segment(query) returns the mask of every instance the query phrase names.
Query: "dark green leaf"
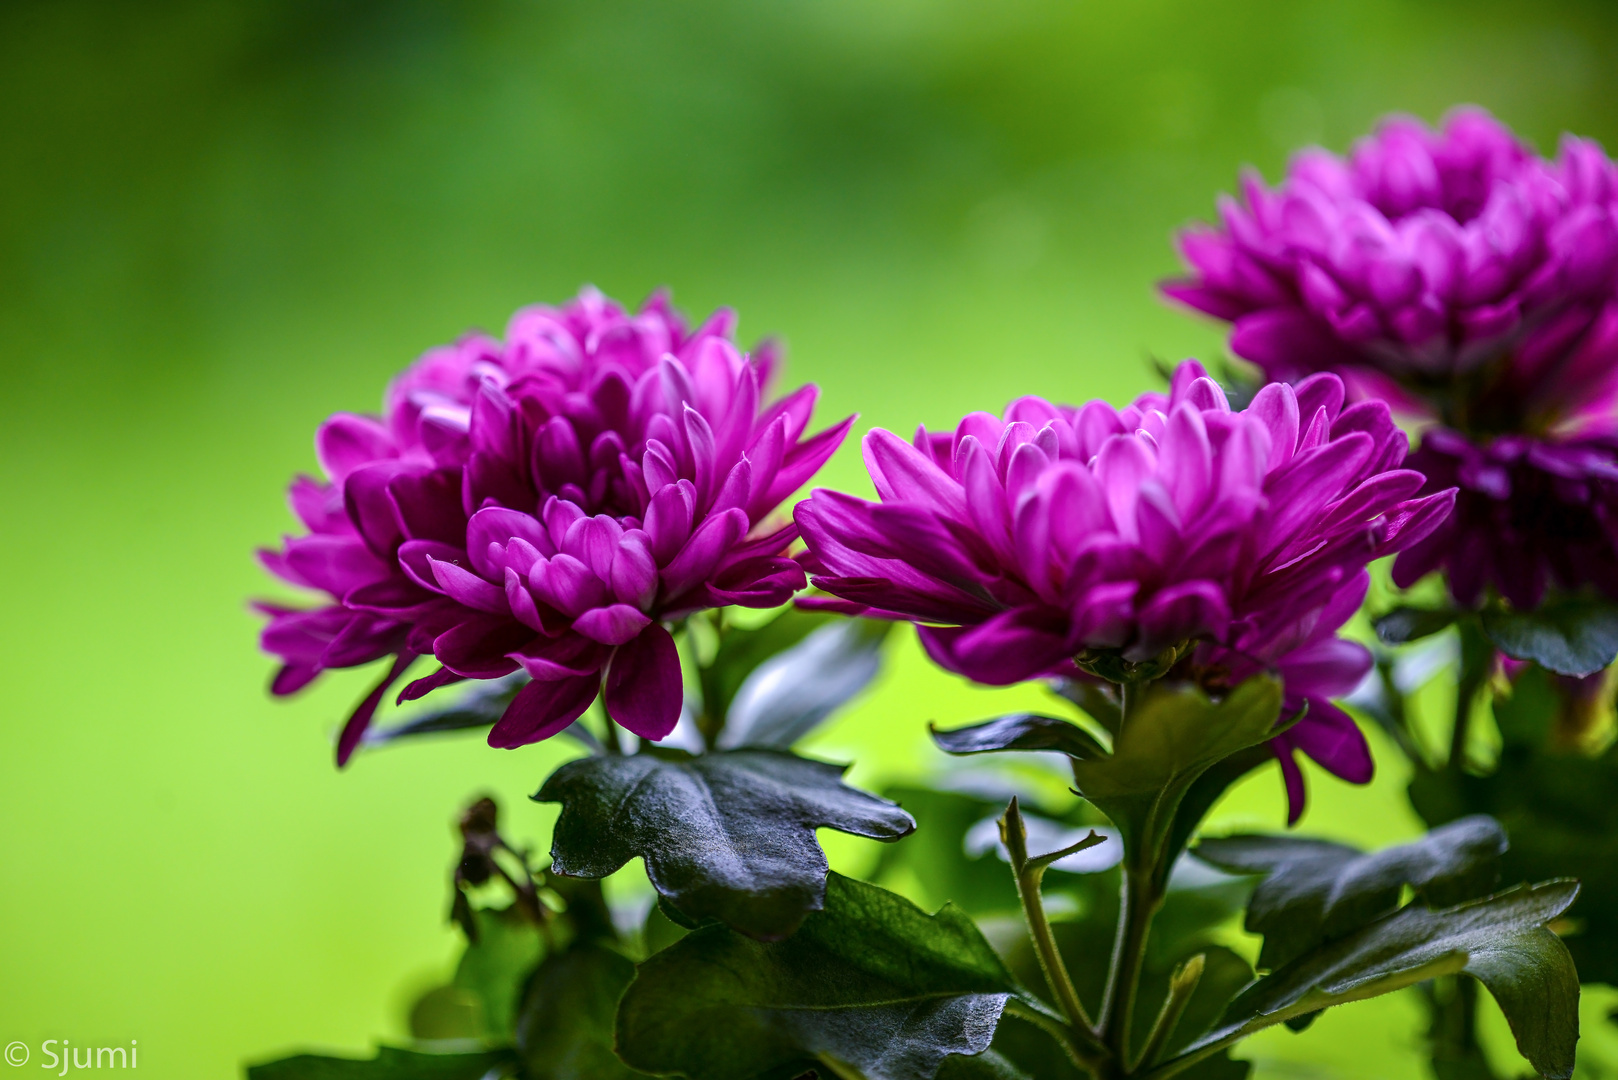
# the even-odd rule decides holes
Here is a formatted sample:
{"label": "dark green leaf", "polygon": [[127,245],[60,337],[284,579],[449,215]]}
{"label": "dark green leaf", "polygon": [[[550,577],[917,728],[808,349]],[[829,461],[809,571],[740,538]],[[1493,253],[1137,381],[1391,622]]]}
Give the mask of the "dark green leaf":
{"label": "dark green leaf", "polygon": [[698,672],[704,712],[716,726],[729,712],[733,698],[751,673],[768,659],[796,645],[812,632],[841,618],[833,614],[789,607],[774,619],[756,628],[748,629],[731,626],[724,629],[712,661]]}
{"label": "dark green leaf", "polygon": [[613,1051],[614,1021],[619,1000],[635,975],[635,967],[626,957],[599,943],[585,941],[547,960],[535,971],[527,990],[516,1029],[517,1043],[526,1065],[525,1080],[628,1080],[641,1074],[625,1065]]}
{"label": "dark green leaf", "polygon": [[1005,1002],[1018,989],[997,955],[965,913],[949,905],[931,917],[894,893],[833,874],[827,878],[825,908],[806,917],[799,932],[780,942],[762,943],[720,926],[703,927],[643,964],[620,1006],[617,1031],[619,1052],[633,1067],[659,1074],[677,1073],[695,1080],[738,1080],[795,1076],[829,1059],[850,1064],[869,1080],[927,1080],[937,1075],[950,1054],[978,1054],[987,1048]]}
{"label": "dark green leaf", "polygon": [[516,1057],[509,1051],[484,1052],[460,1054],[427,1054],[380,1046],[375,1057],[363,1060],[317,1056],[306,1054],[251,1067],[246,1070],[248,1080],[482,1080],[489,1076],[516,1076]]}
{"label": "dark green leaf", "polygon": [[732,698],[717,745],[721,748],[754,747],[789,748],[864,689],[879,672],[881,647],[892,624],[883,620],[845,619],[821,626],[793,646],[766,659],[751,671]]}
{"label": "dark green leaf", "polygon": [[1000,1054],[991,1049],[980,1054],[971,1056],[953,1055],[947,1057],[937,1073],[937,1080],[1034,1080]]}
{"label": "dark green leaf", "polygon": [[[462,690],[452,705],[420,712],[404,723],[390,727],[373,727],[366,732],[362,744],[368,747],[377,747],[401,740],[487,728],[497,722],[515,696],[529,680],[521,672],[500,679],[476,682]],[[575,722],[562,732],[584,744],[594,753],[605,752],[597,736],[579,722]]]}
{"label": "dark green leaf", "polygon": [[1247,913],[1246,929],[1265,937],[1258,966],[1275,969],[1326,941],[1338,938],[1397,910],[1404,886],[1413,887],[1431,906],[1444,906],[1485,895],[1498,880],[1498,858],[1507,848],[1505,832],[1494,819],[1479,814],[1452,822],[1411,843],[1368,854],[1342,844],[1284,836],[1239,836],[1203,840],[1194,851],[1204,860],[1231,872],[1268,875],[1254,891]]}
{"label": "dark green leaf", "polygon": [[1232,1002],[1220,1026],[1190,1048],[1224,1045],[1249,1033],[1330,1006],[1380,995],[1441,975],[1464,972],[1477,978],[1495,995],[1516,1037],[1518,1048],[1543,1076],[1561,1080],[1571,1077],[1578,1034],[1578,977],[1566,947],[1545,925],[1563,913],[1576,897],[1576,883],[1551,882],[1535,886],[1523,886],[1485,899],[1435,911],[1416,903],[1296,960],[1252,985]]}
{"label": "dark green leaf", "polygon": [[[1503,746],[1496,773],[1484,776],[1418,767],[1410,787],[1411,803],[1424,820],[1437,824],[1468,813],[1489,812],[1506,827],[1512,844],[1500,862],[1503,880],[1515,881],[1574,876],[1582,882],[1578,901],[1568,914],[1573,926],[1566,940],[1584,982],[1618,983],[1618,798],[1618,745],[1596,758],[1507,741]],[[1522,683],[1537,674],[1532,670],[1520,678],[1511,705],[1533,690]]]}
{"label": "dark green leaf", "polygon": [[1200,1061],[1195,1065],[1176,1074],[1177,1080],[1246,1080],[1251,1074],[1253,1065],[1248,1061],[1231,1058],[1225,1053]]}
{"label": "dark green leaf", "polygon": [[1125,835],[1126,847],[1157,854],[1174,830],[1176,814],[1189,788],[1212,766],[1276,735],[1282,699],[1281,683],[1267,674],[1250,678],[1216,704],[1195,686],[1154,684],[1120,730],[1110,757],[1099,760],[1071,759],[1077,791],[1108,815]]}
{"label": "dark green leaf", "polygon": [[[1166,1046],[1167,1055],[1171,1055],[1200,1037],[1218,1021],[1231,1001],[1253,981],[1253,970],[1246,960],[1226,947],[1214,945],[1197,950],[1205,957],[1203,974],[1196,987]],[[1144,1039],[1168,992],[1171,968],[1162,965],[1143,979],[1140,996],[1136,1004],[1134,1031],[1138,1039]]]}
{"label": "dark green leaf", "polygon": [[649,880],[672,906],[694,921],[713,917],[751,936],[769,940],[791,934],[807,913],[821,907],[827,864],[814,833],[821,826],[879,840],[896,840],[914,829],[914,821],[894,804],[840,783],[844,768],[772,750],[741,750],[684,758],[647,755],[590,757],[567,763],[549,778],[534,799],[563,804],[553,837],[552,870],[565,875],[595,878],[608,876],[634,857],[643,857]]}
{"label": "dark green leaf", "polygon": [[1401,606],[1373,621],[1374,628],[1381,642],[1390,645],[1401,645],[1430,636],[1447,628],[1454,622],[1457,614],[1453,609],[1432,609]]}
{"label": "dark green leaf", "polygon": [[677,922],[664,910],[664,904],[660,902],[650,905],[642,927],[642,943],[645,953],[649,955],[665,949],[685,936],[692,928]]}
{"label": "dark green leaf", "polygon": [[1548,600],[1531,613],[1492,608],[1483,611],[1482,620],[1484,631],[1499,649],[1515,659],[1532,660],[1555,672],[1566,675],[1584,676],[1606,668],[1618,654],[1618,605],[1605,599],[1585,596],[1568,596]]}
{"label": "dark green leaf", "polygon": [[486,1035],[500,1041],[509,1040],[513,1032],[524,982],[539,962],[544,952],[544,944],[536,927],[514,907],[503,910],[478,910],[474,912],[479,940],[468,945],[459,962],[452,984],[474,993],[482,1003]]}
{"label": "dark green leaf", "polygon": [[1070,721],[1032,713],[1020,713],[1003,716],[974,726],[946,731],[932,730],[933,741],[945,752],[956,755],[1003,751],[1054,751],[1085,760],[1103,759],[1108,756],[1106,749],[1092,736]]}

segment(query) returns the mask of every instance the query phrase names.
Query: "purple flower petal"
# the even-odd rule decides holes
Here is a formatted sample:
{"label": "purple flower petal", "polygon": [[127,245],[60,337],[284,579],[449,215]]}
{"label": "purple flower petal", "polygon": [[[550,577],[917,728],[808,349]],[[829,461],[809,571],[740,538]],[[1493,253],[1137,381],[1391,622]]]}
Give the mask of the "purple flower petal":
{"label": "purple flower petal", "polygon": [[415,653],[403,652],[396,657],[385,675],[356,707],[346,722],[339,736],[336,751],[336,762],[339,767],[345,766],[368,729],[376,711],[388,689],[416,659]]}
{"label": "purple flower petal", "polygon": [[493,748],[513,749],[549,738],[564,730],[581,716],[596,699],[600,681],[592,674],[550,681],[532,681],[522,688],[490,731],[487,742]]}
{"label": "purple flower petal", "polygon": [[534,636],[531,630],[512,619],[469,613],[469,617],[437,636],[433,643],[433,653],[445,667],[466,678],[487,679],[500,677],[516,670],[517,664],[506,656]]}
{"label": "purple flower petal", "polygon": [[610,655],[610,650],[583,636],[569,633],[556,638],[537,638],[530,641],[520,649],[509,654],[509,658],[521,666],[526,673],[536,680],[546,681],[598,674]]}
{"label": "purple flower petal", "polygon": [[[489,578],[499,577],[501,568],[505,565],[505,550],[513,539],[520,539],[542,554],[553,554],[554,550],[544,526],[533,516],[503,507],[487,507],[472,515],[465,528],[465,545],[472,567],[479,574]],[[521,568],[518,573],[526,573],[526,568]]]}
{"label": "purple flower petal", "polygon": [[575,619],[573,626],[574,630],[586,637],[603,644],[613,646],[622,645],[636,637],[652,620],[635,608],[624,604],[614,604],[604,607],[592,609]]}
{"label": "purple flower petal", "polygon": [[[310,612],[270,606],[262,644],[283,661],[273,689],[288,694],[331,666],[351,666],[407,651],[436,654],[444,670],[407,688],[407,696],[453,678],[495,678],[523,665],[538,682],[568,682],[597,677],[614,647],[628,650],[619,669],[628,671],[656,621],[722,603],[779,606],[804,584],[804,568],[784,555],[798,527],[766,522],[767,515],[825,462],[848,433],[852,419],[812,435],[807,428],[818,392],[807,386],[774,403],[760,399],[778,365],[778,349],[765,346],[750,361],[729,339],[735,317],[721,313],[693,333],[663,297],[654,297],[633,313],[588,289],[566,306],[526,308],[512,318],[506,342],[476,334],[428,352],[389,385],[381,418],[338,414],[321,428],[316,447],[332,483],[297,479],[288,497],[308,533],[260,556],[270,572],[338,601]],[[501,730],[508,745],[528,738],[579,703],[554,689],[529,692]],[[663,706],[647,714],[662,724]]]}
{"label": "purple flower petal", "polygon": [[406,701],[419,699],[434,690],[462,681],[463,677],[442,666],[430,675],[414,680],[402,689],[396,699],[396,704],[401,704]]}
{"label": "purple flower petal", "polygon": [[509,608],[504,589],[489,582],[453,563],[433,559],[429,556],[428,561],[435,580],[445,594],[455,601],[475,610],[498,615],[508,614]]}
{"label": "purple flower petal", "polygon": [[749,525],[745,511],[733,508],[705,520],[693,533],[679,553],[662,571],[663,594],[668,598],[675,599],[712,573],[722,558],[744,535]]}
{"label": "purple flower petal", "polygon": [[333,481],[341,482],[353,471],[363,466],[396,457],[398,452],[393,439],[384,425],[375,419],[350,413],[337,413],[321,425],[316,434],[316,453],[322,469]]}
{"label": "purple flower petal", "polygon": [[678,721],[683,701],[683,687],[678,653],[672,637],[659,623],[648,626],[635,638],[617,649],[608,668],[603,691],[603,699],[609,715],[624,728],[645,739],[656,741],[669,736]]}

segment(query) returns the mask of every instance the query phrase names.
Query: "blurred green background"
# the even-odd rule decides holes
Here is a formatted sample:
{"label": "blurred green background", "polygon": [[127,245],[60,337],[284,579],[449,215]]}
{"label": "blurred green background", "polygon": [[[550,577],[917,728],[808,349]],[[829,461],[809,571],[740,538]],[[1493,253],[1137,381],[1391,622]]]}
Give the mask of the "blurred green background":
{"label": "blurred green background", "polygon": [[[1219,334],[1157,302],[1151,283],[1174,269],[1170,229],[1210,210],[1246,163],[1274,178],[1290,147],[1316,139],[1339,150],[1388,109],[1435,117],[1457,101],[1484,103],[1547,150],[1565,128],[1618,144],[1618,15],[1601,3],[1355,0],[1309,3],[741,0],[649,5],[606,2],[27,3],[0,7],[0,349],[8,404],[0,431],[0,551],[6,568],[0,774],[0,1041],[140,1042],[141,1067],[160,1077],[212,1078],[294,1045],[357,1049],[400,1033],[410,993],[442,975],[456,942],[443,920],[453,812],[481,789],[502,798],[516,834],[543,844],[551,812],[524,800],[568,748],[496,752],[469,738],[379,752],[336,774],[328,736],[370,675],[335,676],[292,704],[271,704],[245,598],[269,588],[249,553],[292,525],[279,493],[292,472],[313,468],[312,429],[331,410],[375,408],[385,379],[426,347],[591,282],[629,302],[665,282],[692,315],[735,305],[745,337],[781,333],[795,377],[821,383],[825,412],[906,430],[1025,394],[1122,400],[1149,384],[1148,358],[1219,354]],[[923,723],[973,720],[1005,703],[927,669],[907,636],[878,689],[814,744],[821,754],[859,756],[856,780],[873,786],[930,768]],[[1331,1013],[1300,1037],[1280,1030],[1248,1045],[1261,1077],[1420,1077],[1417,1009],[1399,996]],[[1413,833],[1397,757],[1368,791],[1315,776],[1308,829],[1376,844]],[[1273,770],[1234,794],[1219,819],[1277,828],[1283,804]],[[832,485],[864,483],[851,445],[828,471]],[[872,856],[863,842],[837,843],[834,860],[857,872]],[[1584,1011],[1594,1029],[1610,997],[1593,996]]]}

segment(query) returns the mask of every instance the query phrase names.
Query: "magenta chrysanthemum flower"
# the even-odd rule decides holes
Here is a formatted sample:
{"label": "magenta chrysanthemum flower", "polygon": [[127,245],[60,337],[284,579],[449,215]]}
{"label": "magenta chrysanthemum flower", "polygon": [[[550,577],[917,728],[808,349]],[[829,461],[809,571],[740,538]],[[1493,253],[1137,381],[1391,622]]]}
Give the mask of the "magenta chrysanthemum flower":
{"label": "magenta chrysanthemum flower", "polygon": [[1376,396],[1438,424],[1406,464],[1429,476],[1428,492],[1458,486],[1457,512],[1441,529],[1398,561],[1394,580],[1407,585],[1433,569],[1445,569],[1457,601],[1475,605],[1491,585],[1520,609],[1537,606],[1548,584],[1573,590],[1590,584],[1618,599],[1618,264],[1618,170],[1594,143],[1567,137],[1555,162],[1538,158],[1485,112],[1457,110],[1436,133],[1409,119],[1389,120],[1345,161],[1317,149],[1300,155],[1275,191],[1251,175],[1244,180],[1245,205],[1222,201],[1223,229],[1190,229],[1181,240],[1193,277],[1164,286],[1170,297],[1234,324],[1230,347],[1273,379],[1290,381],[1319,370],[1338,371],[1361,396]]}
{"label": "magenta chrysanthemum flower", "polygon": [[392,655],[392,669],[352,715],[339,740],[338,762],[352,754],[388,687],[420,656],[432,655],[443,666],[404,688],[402,700],[463,679],[490,679],[523,669],[531,678],[489,734],[491,746],[515,747],[554,735],[580,716],[601,692],[612,718],[646,739],[664,738],[678,719],[682,698],[679,658],[664,622],[715,605],[777,606],[805,584],[803,572],[784,552],[798,534],[793,523],[767,521],[782,500],[810,478],[842,442],[852,420],[805,438],[817,391],[809,385],[771,404],[763,400],[775,363],[773,349],[744,357],[730,339],[734,318],[723,310],[692,333],[660,294],[632,316],[591,289],[560,309],[534,306],[513,316],[504,343],[479,335],[427,353],[389,387],[383,417],[336,414],[320,428],[316,449],[328,482],[302,477],[290,489],[292,507],[309,531],[261,557],[284,580],[328,593],[335,602],[306,611],[268,605],[262,646],[284,662],[271,687],[278,695],[294,692],[327,668],[352,667]]}
{"label": "magenta chrysanthemum flower", "polygon": [[1534,610],[1552,585],[1572,592],[1588,585],[1618,600],[1618,441],[1608,438],[1553,442],[1522,435],[1505,435],[1480,445],[1447,428],[1430,430],[1406,463],[1428,476],[1428,488],[1459,487],[1455,511],[1435,532],[1396,558],[1392,580],[1407,588],[1435,569],[1443,569],[1453,598],[1468,607],[1480,603],[1490,585],[1520,610]]}
{"label": "magenta chrysanthemum flower", "polygon": [[[1566,363],[1613,297],[1618,259],[1618,174],[1597,145],[1568,137],[1556,162],[1539,159],[1485,112],[1458,110],[1436,134],[1409,118],[1390,119],[1345,161],[1319,149],[1296,157],[1283,184],[1271,191],[1252,173],[1242,180],[1246,204],[1221,200],[1222,229],[1193,228],[1180,237],[1193,277],[1163,287],[1171,298],[1233,324],[1231,349],[1280,382],[1327,370],[1397,388],[1436,417],[1459,426],[1523,431],[1522,418],[1566,417],[1566,395],[1611,401],[1618,385],[1609,364],[1599,364],[1602,386],[1590,387],[1591,364],[1570,372]],[[1489,384],[1486,394],[1459,393],[1474,378]]]}
{"label": "magenta chrysanthemum flower", "polygon": [[1267,667],[1283,673],[1290,707],[1311,704],[1306,718],[1277,741],[1297,811],[1302,791],[1289,751],[1297,747],[1348,780],[1368,780],[1371,760],[1355,724],[1326,699],[1350,691],[1370,664],[1367,651],[1334,635],[1364,599],[1366,563],[1420,540],[1450,511],[1452,492],[1414,498],[1423,476],[1400,468],[1408,443],[1380,401],[1344,407],[1344,385],[1335,375],[1317,375],[1297,386],[1267,385],[1244,412],[1232,412],[1222,391],[1193,360],[1176,370],[1170,395],[1147,394],[1121,410],[1096,400],[1077,410],[1030,397],[1013,402],[1003,419],[975,412],[948,434],[919,431],[912,446],[887,431],[871,431],[863,447],[880,503],[819,489],[796,509],[817,586],[869,614],[917,621],[924,646],[938,663],[979,682],[997,684],[1074,672],[1074,657],[1105,655],[1125,663],[1167,663],[1217,689]]}

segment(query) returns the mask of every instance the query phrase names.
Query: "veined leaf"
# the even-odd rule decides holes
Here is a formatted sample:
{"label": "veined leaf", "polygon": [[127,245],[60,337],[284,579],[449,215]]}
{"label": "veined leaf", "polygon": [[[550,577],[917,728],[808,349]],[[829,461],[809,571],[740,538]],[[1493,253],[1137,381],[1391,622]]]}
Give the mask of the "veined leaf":
{"label": "veined leaf", "polygon": [[896,840],[914,829],[914,821],[894,804],[841,783],[844,767],[810,760],[777,750],[739,750],[692,757],[644,753],[631,756],[606,755],[575,760],[558,769],[533,798],[563,805],[553,836],[552,870],[563,875],[604,878],[635,857],[643,857],[649,879],[667,902],[694,922],[713,917],[751,936],[766,940],[792,934],[806,914],[821,907],[828,865],[814,832],[823,826],[878,840]]}
{"label": "veined leaf", "polygon": [[937,1080],[1035,1080],[1005,1057],[991,1049],[973,1056],[953,1055],[946,1058],[937,1075]]}
{"label": "veined leaf", "polygon": [[829,1061],[849,1064],[868,1080],[932,1080],[952,1055],[977,1055],[987,1048],[1006,1001],[1018,988],[997,955],[969,918],[951,904],[931,916],[887,890],[832,874],[827,879],[825,908],[808,916],[796,935],[765,944],[717,925],[701,928],[642,964],[619,1008],[617,1031],[619,1053],[632,1067],[658,1074],[677,1074],[695,1080],[749,1080],[766,1077],[792,1077]]}
{"label": "veined leaf", "polygon": [[[1047,750],[1065,753],[1071,760],[1077,791],[1109,816],[1124,834],[1126,846],[1156,852],[1172,840],[1182,844],[1190,831],[1176,829],[1176,813],[1188,791],[1213,766],[1262,744],[1276,734],[1282,699],[1282,685],[1269,675],[1250,678],[1217,703],[1193,685],[1154,683],[1117,732],[1110,754],[1095,738],[1073,723],[1040,714],[1013,714],[967,728],[932,733],[940,748],[955,755],[1010,750]],[[1240,773],[1252,767],[1243,757]],[[1231,781],[1224,779],[1214,794]]]}
{"label": "veined leaf", "polygon": [[1500,650],[1515,659],[1532,660],[1557,673],[1583,677],[1605,668],[1618,656],[1618,605],[1604,598],[1576,595],[1549,599],[1534,611],[1524,612],[1492,608],[1482,612],[1483,630]]}
{"label": "veined leaf", "polygon": [[1496,997],[1515,1035],[1518,1048],[1542,1076],[1562,1080],[1571,1077],[1578,1034],[1578,977],[1566,947],[1545,925],[1564,912],[1577,896],[1577,883],[1559,881],[1518,888],[1484,899],[1437,911],[1416,903],[1300,958],[1253,984],[1230,1004],[1220,1026],[1192,1046],[1187,1053],[1226,1044],[1248,1033],[1335,1005],[1388,993],[1433,977],[1464,972],[1478,978]]}
{"label": "veined leaf", "polygon": [[1508,845],[1505,832],[1493,818],[1478,814],[1448,824],[1413,842],[1367,854],[1346,845],[1294,837],[1242,835],[1201,841],[1194,852],[1201,859],[1230,872],[1268,875],[1254,891],[1246,917],[1247,930],[1265,936],[1258,966],[1275,969],[1321,944],[1344,935],[1397,910],[1403,887],[1411,886],[1431,906],[1447,906],[1487,894],[1497,882],[1499,858]]}

